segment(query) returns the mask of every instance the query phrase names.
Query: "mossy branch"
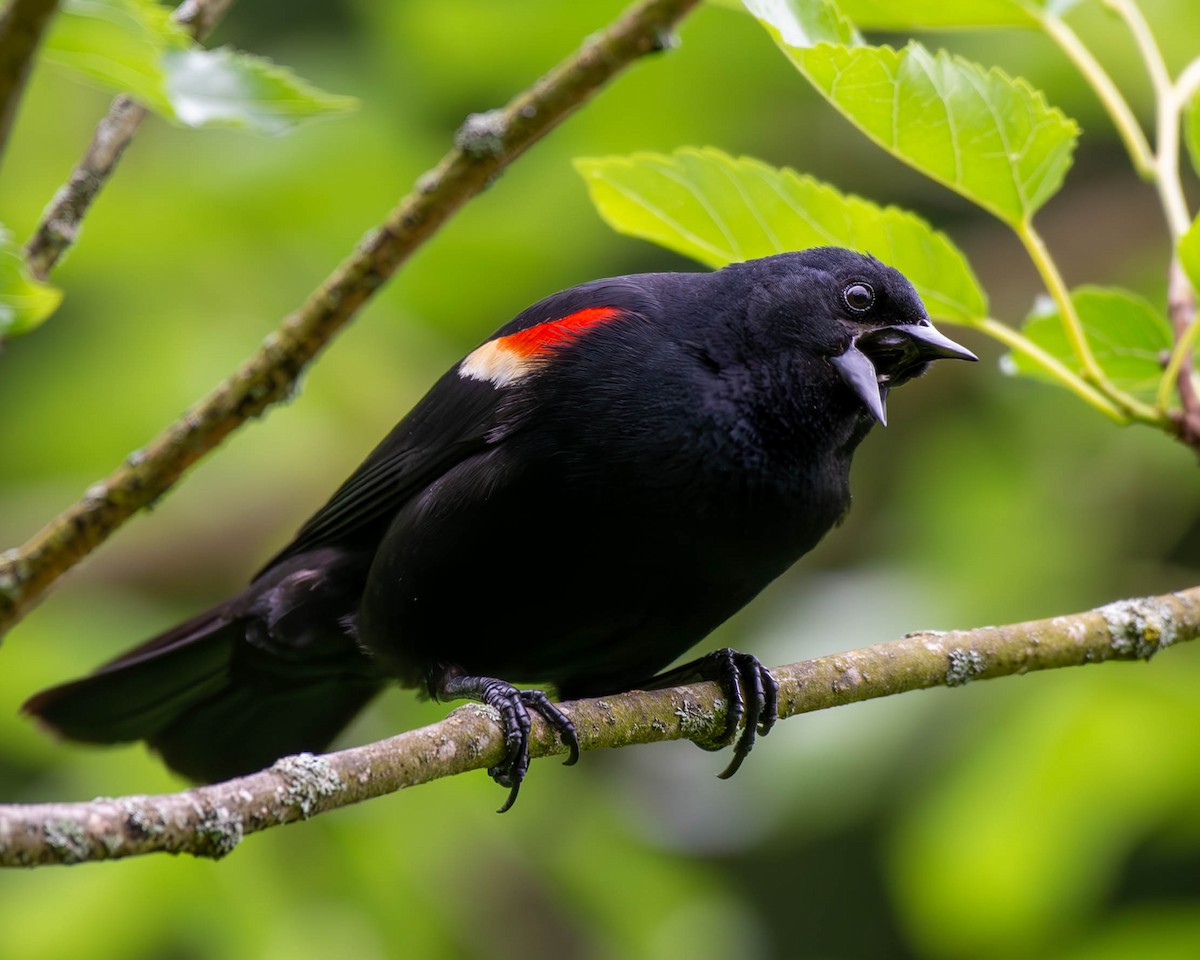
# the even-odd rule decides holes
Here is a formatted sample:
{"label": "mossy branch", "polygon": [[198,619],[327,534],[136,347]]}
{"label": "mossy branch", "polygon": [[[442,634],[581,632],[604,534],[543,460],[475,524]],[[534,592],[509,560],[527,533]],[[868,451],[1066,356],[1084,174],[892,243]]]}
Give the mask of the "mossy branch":
{"label": "mossy branch", "polygon": [[575,54],[500,109],[470,116],[457,133],[454,146],[434,168],[419,178],[415,188],[306,301],[280,324],[246,362],[176,421],[23,545],[0,556],[0,634],[16,623],[65,571],[84,558],[135,513],[156,501],[192,465],[241,425],[290,395],[301,372],[368,300],[425,240],[509,165],[637,58],[665,48],[671,29],[699,0],[641,0],[605,29],[589,37]]}
{"label": "mossy branch", "polygon": [[[261,773],[174,794],[101,799],[88,802],[0,806],[0,866],[35,866],[121,858],[154,852],[184,853],[217,859],[229,853],[249,834],[458,773],[490,767],[500,760],[504,743],[494,710],[468,704],[435,724],[369,745],[320,756],[306,754],[285,758]],[[1147,659],[1162,648],[1200,636],[1200,586],[1168,595],[1122,601],[1083,613],[999,627],[940,633],[913,633],[900,640],[773,669],[780,686],[780,714],[784,717],[913,690],[1103,661]],[[680,739],[709,744],[720,737],[725,723],[725,702],[716,683],[702,683],[665,690],[641,691],[562,705],[577,727],[582,751]],[[531,754],[539,757],[566,752],[543,721],[535,715]]]}

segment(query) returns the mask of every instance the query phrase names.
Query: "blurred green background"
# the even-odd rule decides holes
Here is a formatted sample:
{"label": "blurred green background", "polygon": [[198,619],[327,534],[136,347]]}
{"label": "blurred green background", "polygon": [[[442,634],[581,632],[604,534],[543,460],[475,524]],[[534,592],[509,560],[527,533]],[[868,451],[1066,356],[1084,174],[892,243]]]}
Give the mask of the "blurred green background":
{"label": "blurred green background", "polygon": [[[716,781],[724,760],[682,743],[587,755],[573,770],[538,762],[515,810],[497,818],[502,793],[479,772],[252,837],[221,864],[164,857],[0,874],[0,958],[610,957],[1194,957],[1200,954],[1200,645],[1186,645],[1144,665],[1108,665],[892,698],[782,723],[733,782]],[[0,800],[20,803],[181,789],[141,746],[99,751],[49,742],[15,712],[29,693],[77,674],[237,588],[282,543],[444,368],[516,311],[547,293],[600,275],[693,267],[665,252],[610,233],[591,209],[571,157],[709,144],[824,177],[844,190],[918,209],[965,247],[1003,320],[1019,320],[1038,291],[1035,275],[1005,230],[864,142],[811,92],[749,16],[705,6],[683,24],[680,48],[640,63],[518,163],[417,255],[306,376],[295,401],[245,429],[66,579],[0,648]],[[18,544],[156,433],[242,360],[440,155],[465,114],[502,104],[621,10],[619,1],[567,4],[546,0],[271,4],[244,0],[215,38],[277,59],[327,90],[361,97],[361,111],[276,140],[146,123],[53,280],[68,292],[59,314],[0,355],[0,548]],[[781,663],[897,637],[907,631],[1023,620],[1200,583],[1200,525],[1194,456],[1149,430],[1117,429],[1061,391],[1001,376],[996,344],[951,329],[985,359],[981,366],[949,365],[892,398],[890,426],[868,438],[854,465],[855,510],[827,541],[711,640]],[[1097,104],[1053,46],[1033,33],[999,32],[930,40],[1028,77],[1085,128],[1074,172],[1038,220],[1070,283],[1123,283],[1162,304],[1167,247],[1153,192],[1136,180]],[[35,71],[0,178],[0,218],[23,239],[80,154],[109,98],[48,68]],[[1146,83],[1120,26],[1089,2],[1073,20],[1146,112]],[[346,744],[435,721],[448,709],[393,690],[353,727]],[[1176,70],[1200,48],[1200,8],[1191,0],[1143,2]]]}

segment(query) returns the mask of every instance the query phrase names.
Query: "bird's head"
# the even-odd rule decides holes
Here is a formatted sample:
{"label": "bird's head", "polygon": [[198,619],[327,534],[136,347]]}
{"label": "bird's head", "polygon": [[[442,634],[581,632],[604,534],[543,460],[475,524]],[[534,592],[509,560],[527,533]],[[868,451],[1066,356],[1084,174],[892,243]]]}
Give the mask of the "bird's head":
{"label": "bird's head", "polygon": [[759,291],[751,308],[760,328],[769,325],[775,336],[783,335],[828,362],[873,417],[886,425],[886,399],[888,390],[922,374],[933,360],[950,358],[977,360],[972,352],[940,333],[930,321],[919,295],[904,275],[872,257],[841,248],[823,247],[746,262],[740,266],[753,274]]}

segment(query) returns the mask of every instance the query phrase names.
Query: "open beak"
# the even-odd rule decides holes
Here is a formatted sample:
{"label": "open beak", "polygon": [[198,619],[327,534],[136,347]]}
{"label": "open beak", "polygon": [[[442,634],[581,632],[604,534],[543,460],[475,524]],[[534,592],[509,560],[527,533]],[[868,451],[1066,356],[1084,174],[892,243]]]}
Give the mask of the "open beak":
{"label": "open beak", "polygon": [[888,387],[909,378],[931,361],[939,359],[961,359],[974,361],[978,359],[972,352],[942,334],[929,324],[899,324],[875,329],[855,337],[845,351],[831,360],[843,380],[863,402],[868,410],[881,424],[887,425],[885,403]]}

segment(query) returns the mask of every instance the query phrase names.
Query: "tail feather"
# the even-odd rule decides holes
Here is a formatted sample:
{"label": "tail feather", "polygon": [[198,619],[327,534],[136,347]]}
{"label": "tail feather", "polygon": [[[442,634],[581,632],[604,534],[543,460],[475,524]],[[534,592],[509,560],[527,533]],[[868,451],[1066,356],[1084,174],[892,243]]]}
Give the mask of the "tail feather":
{"label": "tail feather", "polygon": [[220,693],[201,702],[145,740],[174,770],[195,781],[212,782],[261,770],[280,757],[305,751],[321,752],[381,689],[380,683],[363,678],[328,680],[270,689],[256,689],[249,685],[227,685]]}
{"label": "tail feather", "polygon": [[240,628],[213,610],[154,638],[102,666],[88,676],[41,691],[24,703],[21,711],[38,719],[42,725],[62,737],[88,743],[119,743],[149,738],[195,705],[218,695],[228,684],[234,646],[240,636]]}
{"label": "tail feather", "polygon": [[257,625],[220,607],[169,630],[97,669],[89,676],[42,691],[28,700],[21,709],[48,729],[68,739],[90,743],[147,742],[173,770],[193,780],[212,782],[262,769],[280,757],[300,751],[321,751],[382,688],[384,681],[350,639],[314,655],[288,659],[256,647],[247,636]]}

